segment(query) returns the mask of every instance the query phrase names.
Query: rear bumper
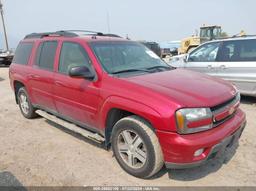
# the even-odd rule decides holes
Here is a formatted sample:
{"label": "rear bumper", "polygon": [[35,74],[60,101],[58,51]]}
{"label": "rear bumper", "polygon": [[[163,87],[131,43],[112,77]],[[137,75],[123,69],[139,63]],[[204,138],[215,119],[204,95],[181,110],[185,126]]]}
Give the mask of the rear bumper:
{"label": "rear bumper", "polygon": [[[197,166],[201,165],[211,159],[221,154],[226,150],[224,149],[233,145],[233,143],[237,142],[242,133],[246,123],[245,115],[239,108],[234,116],[234,117],[230,119],[224,123],[213,129],[204,132],[186,135],[181,135],[176,133],[170,132],[157,131],[158,138],[163,152],[165,163],[167,168],[178,169],[188,168]],[[198,156],[194,156],[194,153],[199,149],[204,149],[203,153]]]}

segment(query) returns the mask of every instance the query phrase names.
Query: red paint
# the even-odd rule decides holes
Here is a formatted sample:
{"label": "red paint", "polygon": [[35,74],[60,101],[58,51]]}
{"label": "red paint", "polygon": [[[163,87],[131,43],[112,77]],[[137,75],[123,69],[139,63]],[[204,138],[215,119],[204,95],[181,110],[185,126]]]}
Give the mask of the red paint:
{"label": "red paint", "polygon": [[[128,111],[141,117],[149,121],[155,129],[161,145],[165,161],[168,162],[185,163],[200,160],[206,156],[212,146],[231,134],[245,121],[245,114],[239,109],[232,118],[220,126],[208,131],[187,135],[178,135],[176,128],[175,111],[181,108],[206,107],[211,107],[220,104],[233,97],[234,88],[230,83],[206,75],[180,69],[162,72],[124,78],[119,78],[111,76],[104,72],[101,66],[87,42],[98,40],[107,41],[125,40],[120,38],[100,37],[93,39],[90,36],[69,38],[63,37],[47,37],[40,39],[31,39],[22,41],[34,41],[35,43],[28,65],[11,64],[10,69],[10,81],[12,88],[15,80],[24,84],[30,96],[32,103],[40,105],[84,123],[99,130],[104,136],[104,131],[106,127],[106,121],[108,113],[111,109],[116,108]],[[97,74],[97,80],[93,82],[83,79],[73,78],[57,73],[61,43],[64,41],[72,41],[81,44],[87,52],[91,60]],[[48,40],[58,40],[58,45],[53,72],[46,71],[34,66],[35,50],[39,43]],[[195,158],[193,157],[193,153],[198,149],[202,147],[206,149],[203,155]],[[199,122],[201,124],[208,123],[208,120]],[[191,127],[195,126],[191,123]]]}
{"label": "red paint", "polygon": [[231,105],[224,110],[220,112],[215,114],[214,117],[215,120],[217,121],[221,121],[221,120],[226,118],[227,117],[231,115],[235,112],[236,112],[236,111],[239,106],[239,102],[234,103],[236,104]]}
{"label": "red paint", "polygon": [[212,124],[212,118],[208,118],[204,119],[197,121],[188,122],[187,126],[189,127],[187,128],[194,128],[201,127],[207,125]]}
{"label": "red paint", "polygon": [[[169,162],[176,163],[192,163],[206,158],[212,147],[220,142],[224,139],[232,134],[242,125],[245,120],[245,114],[239,109],[238,109],[235,116],[229,120],[219,126],[207,131],[186,135],[180,135],[174,132],[158,131],[157,132],[164,155],[164,159]],[[205,148],[204,155],[198,157],[194,157],[194,152],[201,148]]]}

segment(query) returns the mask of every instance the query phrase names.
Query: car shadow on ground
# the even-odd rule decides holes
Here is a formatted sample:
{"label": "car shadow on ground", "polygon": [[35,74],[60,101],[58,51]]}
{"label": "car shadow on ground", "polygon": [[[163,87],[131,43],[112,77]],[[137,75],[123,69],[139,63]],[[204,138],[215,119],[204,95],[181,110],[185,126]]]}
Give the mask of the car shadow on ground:
{"label": "car shadow on ground", "polygon": [[9,68],[9,65],[1,65],[0,63],[0,68]]}
{"label": "car shadow on ground", "polygon": [[256,104],[256,97],[248,96],[241,96],[241,103],[244,104],[248,104],[248,105],[252,104]]}
{"label": "car shadow on ground", "polygon": [[27,190],[20,182],[12,173],[7,171],[2,171],[4,172],[0,172],[0,190],[4,190],[13,191],[11,190],[27,191]]}
{"label": "car shadow on ground", "polygon": [[149,179],[156,179],[163,176],[167,173],[170,180],[190,181],[199,179],[204,177],[219,170],[221,167],[229,162],[235,154],[239,144],[237,141],[233,146],[225,150],[225,152],[223,155],[219,156],[214,159],[210,160],[206,163],[201,166],[185,169],[166,169],[164,166],[161,170],[161,171],[154,176]]}

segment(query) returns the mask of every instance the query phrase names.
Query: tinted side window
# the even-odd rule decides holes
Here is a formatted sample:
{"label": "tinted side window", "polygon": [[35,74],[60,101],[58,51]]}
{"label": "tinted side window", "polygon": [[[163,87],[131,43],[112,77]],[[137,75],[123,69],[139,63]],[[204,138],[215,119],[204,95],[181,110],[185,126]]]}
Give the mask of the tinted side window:
{"label": "tinted side window", "polygon": [[216,61],[218,51],[220,46],[220,42],[217,42],[213,43],[208,43],[204,45],[201,46],[192,52],[191,53],[189,56],[188,61],[193,62],[212,62]]}
{"label": "tinted side window", "polygon": [[55,41],[50,41],[48,42],[44,42],[40,44],[37,50],[35,64],[37,65],[41,68],[49,70],[53,70],[55,55],[57,47],[57,42]]}
{"label": "tinted side window", "polygon": [[256,61],[256,40],[245,40],[241,41],[240,57],[240,61]]}
{"label": "tinted side window", "polygon": [[62,46],[59,62],[59,72],[61,73],[68,74],[69,69],[73,67],[80,66],[86,66],[90,68],[90,62],[89,58],[87,54],[82,46],[76,43],[70,42],[64,42]]}
{"label": "tinted side window", "polygon": [[248,40],[240,40],[228,41],[224,42],[219,55],[218,58],[219,61],[231,62],[248,61],[256,61],[256,40],[252,39]]}
{"label": "tinted side window", "polygon": [[13,61],[12,61],[13,63],[22,64],[24,65],[27,64],[32,50],[33,44],[32,42],[22,42],[24,43],[20,43],[17,48],[15,52],[15,55]]}

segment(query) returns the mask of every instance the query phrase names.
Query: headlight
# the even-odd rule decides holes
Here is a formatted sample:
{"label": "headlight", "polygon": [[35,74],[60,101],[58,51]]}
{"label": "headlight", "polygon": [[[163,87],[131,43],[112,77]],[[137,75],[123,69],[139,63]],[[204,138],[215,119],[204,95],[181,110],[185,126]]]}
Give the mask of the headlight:
{"label": "headlight", "polygon": [[211,110],[208,108],[190,108],[188,109],[184,108],[186,109],[181,109],[177,111],[176,110],[176,115],[177,129],[178,133],[182,134],[186,134],[198,132],[207,130],[212,128],[212,118],[213,116]]}

